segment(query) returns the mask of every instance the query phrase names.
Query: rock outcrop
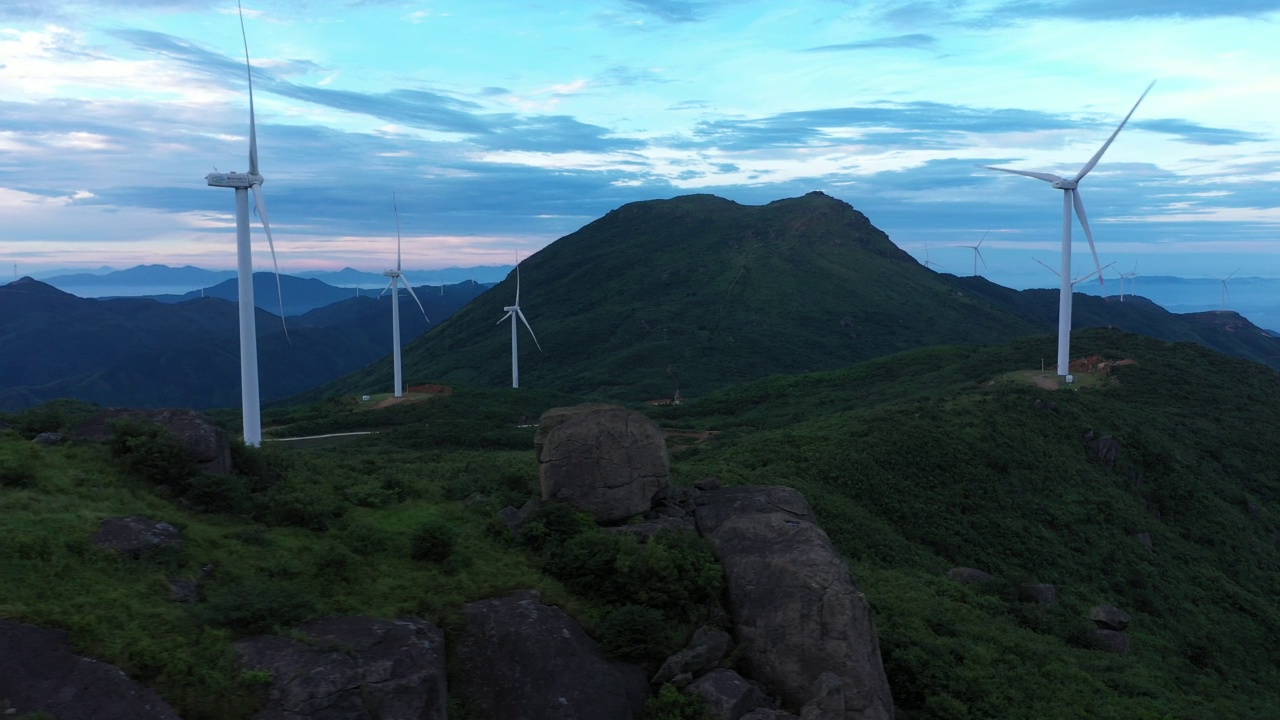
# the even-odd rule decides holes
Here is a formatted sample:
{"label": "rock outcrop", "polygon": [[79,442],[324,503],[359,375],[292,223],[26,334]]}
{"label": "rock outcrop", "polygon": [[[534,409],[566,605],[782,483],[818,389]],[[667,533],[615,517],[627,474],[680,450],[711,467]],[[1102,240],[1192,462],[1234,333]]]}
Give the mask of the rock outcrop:
{"label": "rock outcrop", "polygon": [[697,630],[685,649],[667,658],[651,680],[651,684],[658,685],[671,681],[675,677],[686,674],[692,677],[703,674],[715,668],[728,653],[732,643],[731,635],[723,631],[704,627]]}
{"label": "rock outcrop", "polygon": [[157,409],[153,410],[114,408],[108,408],[97,413],[71,431],[72,437],[78,440],[105,442],[111,438],[112,432],[110,424],[113,420],[128,419],[152,422],[160,425],[170,432],[187,451],[200,471],[218,474],[229,474],[233,471],[229,440],[225,432],[211,422],[201,413],[187,409]]}
{"label": "rock outcrop", "polygon": [[725,571],[730,611],[749,677],[767,684],[791,708],[801,708],[813,700],[815,683],[827,672],[839,680],[844,710],[840,716],[823,720],[890,720],[893,716],[893,701],[881,660],[878,641],[865,596],[860,592],[844,560],[836,552],[825,532],[813,522],[811,510],[800,492],[784,487],[731,487],[703,493],[696,515],[699,532],[709,538]]}
{"label": "rock outcrop", "polygon": [[555,408],[544,414],[539,423],[542,440],[539,451],[541,496],[544,501],[563,501],[589,513],[601,524],[615,524],[650,509],[655,495],[669,484],[669,464],[664,435],[656,423],[638,412],[617,407],[590,404],[571,408]]}
{"label": "rock outcrop", "polygon": [[1130,615],[1121,609],[1111,606],[1096,606],[1091,609],[1089,617],[1101,628],[1117,631],[1125,631],[1131,621]]}
{"label": "rock outcrop", "polygon": [[734,671],[722,668],[717,668],[695,680],[685,688],[685,692],[703,698],[706,716],[711,720],[739,720],[748,713],[767,704],[769,699],[764,692]]}
{"label": "rock outcrop", "polygon": [[519,718],[569,720],[635,720],[641,716],[649,686],[644,671],[637,667],[608,660],[599,645],[585,634],[580,625],[560,609],[543,604],[538,593],[526,589],[505,597],[468,603],[464,609],[464,626],[456,652],[462,695],[472,715],[481,720],[513,720]]}
{"label": "rock outcrop", "polygon": [[980,585],[995,580],[994,576],[984,571],[968,567],[957,567],[950,569],[947,573],[947,577],[954,581],[969,584],[976,584]]}
{"label": "rock outcrop", "polygon": [[378,720],[397,718],[420,720],[446,720],[446,663],[443,631],[419,617],[390,620],[359,616],[326,618],[305,625],[299,629],[304,640],[272,636],[254,636],[237,643],[241,664],[245,669],[268,671],[274,679],[269,691],[267,705],[255,716],[255,720]]}
{"label": "rock outcrop", "polygon": [[6,701],[5,710],[19,717],[42,712],[61,720],[178,720],[177,714],[156,692],[130,679],[115,666],[78,656],[73,651],[64,632],[0,619],[0,699]]}
{"label": "rock outcrop", "polygon": [[1057,601],[1056,594],[1056,588],[1053,584],[1041,583],[1025,583],[1020,585],[1018,590],[1019,600],[1023,602],[1036,603],[1051,606],[1055,606]]}
{"label": "rock outcrop", "polygon": [[182,541],[181,532],[171,524],[138,516],[110,517],[101,520],[98,531],[91,540],[97,546],[132,556],[137,557],[162,548],[179,546]]}

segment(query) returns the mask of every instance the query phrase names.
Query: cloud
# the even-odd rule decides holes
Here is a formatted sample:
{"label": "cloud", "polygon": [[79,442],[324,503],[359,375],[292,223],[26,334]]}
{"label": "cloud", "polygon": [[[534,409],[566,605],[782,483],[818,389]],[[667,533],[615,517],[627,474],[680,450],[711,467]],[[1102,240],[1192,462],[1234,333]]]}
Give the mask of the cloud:
{"label": "cloud", "polygon": [[1159,133],[1174,135],[1186,142],[1202,145],[1231,145],[1249,142],[1260,142],[1269,139],[1262,135],[1231,129],[1209,127],[1183,120],[1171,119],[1136,120],[1130,124],[1131,127]]}
{"label": "cloud", "polygon": [[665,22],[676,23],[697,22],[706,19],[712,8],[713,3],[704,1],[700,2],[695,0],[623,0],[623,4],[630,9],[652,16]]}
{"label": "cloud", "polygon": [[1045,17],[1065,17],[1084,20],[1107,21],[1140,18],[1175,18],[1258,17],[1280,11],[1280,0],[1233,0],[1221,2],[1207,2],[1203,0],[1058,0],[1039,2],[1010,2],[998,7],[990,17],[1011,19]]}
{"label": "cloud", "polygon": [[937,39],[932,35],[915,33],[840,44],[827,45],[807,48],[802,52],[819,52],[850,51],[874,49],[905,49],[932,50],[937,45]]}

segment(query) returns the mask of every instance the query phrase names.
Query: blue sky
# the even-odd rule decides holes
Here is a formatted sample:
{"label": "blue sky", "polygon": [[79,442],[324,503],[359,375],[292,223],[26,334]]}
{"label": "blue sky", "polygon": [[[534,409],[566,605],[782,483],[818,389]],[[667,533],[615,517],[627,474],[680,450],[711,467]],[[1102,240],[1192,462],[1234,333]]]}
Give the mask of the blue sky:
{"label": "blue sky", "polygon": [[[1102,260],[1149,274],[1280,276],[1280,0],[1102,0],[858,2],[854,0],[604,0],[576,3],[492,0],[248,0],[244,11],[254,70],[261,165],[282,272],[354,267],[377,272],[394,262],[393,191],[399,197],[406,269],[512,262],[627,202],[705,191],[753,205],[818,189],[853,205],[911,254],[962,275],[973,270],[969,246],[984,235],[985,275],[1014,286],[1056,283],[1032,258],[1056,264],[1062,196],[1045,183],[975,168],[986,163],[1071,176],[1095,152],[1153,78],[1158,83],[1081,189]],[[158,262],[230,269],[234,265],[233,194],[204,183],[208,172],[247,169],[247,97],[235,3],[220,0],[4,0],[0,16],[0,262],[26,270]],[[1088,251],[1077,228],[1074,268],[1087,268]],[[255,227],[256,264],[266,268],[265,241]]]}

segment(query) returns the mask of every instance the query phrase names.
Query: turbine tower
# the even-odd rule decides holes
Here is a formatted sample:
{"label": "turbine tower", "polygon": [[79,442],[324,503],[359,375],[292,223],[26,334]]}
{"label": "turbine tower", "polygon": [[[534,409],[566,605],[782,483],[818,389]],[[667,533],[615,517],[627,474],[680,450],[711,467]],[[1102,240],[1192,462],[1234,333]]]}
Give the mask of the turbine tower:
{"label": "turbine tower", "polygon": [[978,262],[981,260],[983,267],[987,267],[985,263],[985,259],[981,257],[980,248],[981,244],[989,233],[989,230],[984,233],[976,245],[970,246],[955,246],[973,250],[974,254],[974,265],[973,276],[978,276]]}
{"label": "turbine tower", "polygon": [[[1074,287],[1080,283],[1090,279],[1096,275],[1101,277],[1102,270],[1112,267],[1115,263],[1111,263],[1107,265],[1071,280],[1070,284],[1071,290],[1074,294]],[[1037,263],[1056,276],[1059,275],[1058,271],[1036,258],[1031,258]],[[1069,328],[1072,320],[1073,303],[1068,303],[1067,308],[1067,322]]]}
{"label": "turbine tower", "polygon": [[1220,278],[1216,277],[1212,278],[1219,281],[1222,286],[1221,304],[1220,311],[1226,311],[1226,303],[1229,297],[1227,286],[1227,282],[1237,273],[1239,272],[1240,268],[1238,268],[1227,276]]}
{"label": "turbine tower", "polygon": [[1129,294],[1134,296],[1135,292],[1137,272],[1136,267],[1136,260],[1133,269],[1129,272],[1120,274],[1120,281],[1121,285],[1120,290],[1120,299],[1123,303],[1125,294],[1124,289],[1124,282],[1127,278],[1130,282],[1130,287]]}
{"label": "turbine tower", "polygon": [[257,446],[261,445],[261,421],[252,262],[251,252],[248,195],[252,189],[256,210],[267,237],[275,269],[282,324],[284,323],[284,313],[279,274],[265,201],[261,189],[264,177],[259,173],[252,85],[252,75],[242,10],[238,1],[249,91],[249,168],[247,173],[212,173],[206,176],[207,185],[214,187],[228,187],[235,189],[237,244],[237,271],[243,428],[245,445]]}
{"label": "turbine tower", "polygon": [[391,290],[394,383],[394,398],[403,397],[404,387],[402,375],[401,340],[399,314],[398,285],[402,277],[408,291],[418,305],[428,323],[430,322],[420,301],[413,290],[410,281],[401,271],[401,247],[400,226],[398,218],[398,208],[393,192],[393,210],[396,219],[397,237],[397,261],[395,269],[384,271],[382,275],[390,278],[390,282],[379,297]]}
{"label": "turbine tower", "polygon": [[532,329],[519,306],[520,285],[519,262],[516,266],[517,286],[514,305],[503,308],[507,313],[499,320],[497,325],[510,318],[511,322],[512,388],[519,388],[518,350],[517,317],[525,324],[541,353],[541,348]]}
{"label": "turbine tower", "polygon": [[1032,178],[1051,183],[1053,188],[1063,190],[1063,207],[1060,284],[1057,374],[1069,379],[1070,323],[1072,295],[1071,276],[1071,239],[1073,207],[1085,234],[1102,284],[1101,265],[1097,255],[1083,202],[1077,186],[1096,165],[1153,86],[1154,80],[1146,89],[1118,127],[1095,154],[1074,177],[1067,179],[1051,174],[984,165],[980,167]]}
{"label": "turbine tower", "polygon": [[927,243],[925,245],[925,258],[923,264],[926,268],[941,267],[939,264],[931,261],[929,251],[929,247]]}

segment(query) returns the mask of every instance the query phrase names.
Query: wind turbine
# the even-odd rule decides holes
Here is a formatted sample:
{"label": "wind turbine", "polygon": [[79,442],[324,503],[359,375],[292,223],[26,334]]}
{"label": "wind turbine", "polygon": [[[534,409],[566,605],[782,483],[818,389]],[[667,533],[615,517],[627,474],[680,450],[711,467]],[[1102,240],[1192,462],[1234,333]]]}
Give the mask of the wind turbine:
{"label": "wind turbine", "polygon": [[978,263],[980,259],[984,268],[986,267],[985,260],[981,255],[980,251],[980,247],[985,238],[989,234],[989,230],[987,230],[977,244],[972,246],[955,246],[958,247],[970,249],[974,251],[974,267],[973,276],[978,276]]}
{"label": "wind turbine", "polygon": [[1135,260],[1134,269],[1127,273],[1121,273],[1119,277],[1121,282],[1120,293],[1120,299],[1123,303],[1125,293],[1124,292],[1124,279],[1130,279],[1130,289],[1129,294],[1131,295],[1135,294],[1137,272],[1136,267],[1136,262]]}
{"label": "wind turbine", "polygon": [[1222,284],[1221,310],[1226,311],[1226,304],[1228,297],[1227,281],[1231,279],[1235,274],[1239,272],[1240,268],[1238,268],[1227,276],[1222,278],[1213,277]]}
{"label": "wind turbine", "polygon": [[400,226],[398,218],[398,209],[393,193],[393,212],[395,213],[397,230],[397,261],[395,270],[386,270],[382,275],[391,278],[389,283],[382,294],[391,291],[393,343],[394,397],[403,397],[401,346],[399,314],[398,286],[400,279],[404,279],[406,288],[419,307],[428,323],[430,322],[420,301],[416,296],[409,280],[401,271],[401,249]]}
{"label": "wind turbine", "polygon": [[247,173],[212,173],[206,176],[207,185],[214,187],[228,187],[235,189],[237,244],[237,271],[243,428],[245,445],[257,446],[261,445],[261,421],[252,262],[251,252],[248,195],[252,189],[256,210],[267,237],[275,269],[282,324],[284,323],[284,313],[279,274],[265,201],[261,189],[264,178],[259,172],[254,108],[252,90],[252,76],[242,9],[237,1],[245,53],[249,93],[249,169]]}
{"label": "wind turbine", "polygon": [[1053,187],[1064,192],[1061,255],[1057,374],[1061,376],[1069,376],[1070,318],[1071,314],[1072,288],[1070,279],[1072,214],[1073,208],[1085,233],[1101,281],[1101,265],[1098,259],[1086,213],[1077,185],[1096,165],[1153,86],[1154,80],[1146,89],[1116,129],[1102,146],[1074,177],[1067,179],[1051,174],[984,165],[980,167],[1037,179],[1051,183]]}
{"label": "wind turbine", "polygon": [[519,306],[520,282],[519,265],[518,261],[516,265],[517,286],[514,305],[503,308],[507,314],[500,319],[497,325],[510,318],[511,322],[512,388],[519,388],[517,324],[517,317],[525,324],[541,353],[541,348],[532,329]]}
{"label": "wind turbine", "polygon": [[935,263],[930,260],[929,249],[927,242],[925,245],[925,259],[922,264],[927,268],[936,267],[942,267],[936,263]]}

